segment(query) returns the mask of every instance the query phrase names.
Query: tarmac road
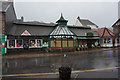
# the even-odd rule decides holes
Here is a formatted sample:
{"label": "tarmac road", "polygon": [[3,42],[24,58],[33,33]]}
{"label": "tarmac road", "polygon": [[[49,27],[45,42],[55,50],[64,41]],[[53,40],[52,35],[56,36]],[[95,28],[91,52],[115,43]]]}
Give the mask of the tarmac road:
{"label": "tarmac road", "polygon": [[[85,52],[82,54],[69,54],[53,56],[44,56],[40,57],[24,58],[7,59],[3,59],[3,75],[22,74],[28,74],[45,73],[54,73],[58,72],[58,68],[62,66],[70,66],[72,69],[72,71],[90,70],[93,69],[101,69],[114,67],[119,67],[119,61],[120,61],[118,57],[119,57],[119,54],[118,54],[120,51],[119,49],[114,49],[116,50],[110,49],[112,50],[106,51]],[[79,79],[83,80],[82,79],[88,78],[86,79],[93,78],[109,78],[111,79],[118,78],[118,71],[120,71],[116,68],[115,69],[105,70],[107,69],[100,71],[93,71],[83,72],[79,72],[74,75],[73,74],[73,78]],[[47,78],[51,77],[53,75],[49,74],[45,74],[47,75],[41,78],[46,78],[46,76],[48,76]],[[58,77],[58,75],[54,74],[56,80]],[[37,75],[38,79],[40,80],[40,75]],[[34,75],[34,77],[32,76],[34,79],[35,77]],[[26,79],[29,78],[28,76]],[[22,78],[24,77],[25,78],[23,75]],[[16,77],[19,78],[21,77]]]}

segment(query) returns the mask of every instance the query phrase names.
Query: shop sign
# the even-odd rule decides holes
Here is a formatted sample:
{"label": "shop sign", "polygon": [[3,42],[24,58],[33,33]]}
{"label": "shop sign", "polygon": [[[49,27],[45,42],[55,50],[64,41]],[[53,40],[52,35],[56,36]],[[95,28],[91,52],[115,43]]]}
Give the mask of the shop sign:
{"label": "shop sign", "polygon": [[5,43],[2,43],[2,47],[6,46],[5,45]]}
{"label": "shop sign", "polygon": [[31,35],[26,29],[21,35],[26,36]]}

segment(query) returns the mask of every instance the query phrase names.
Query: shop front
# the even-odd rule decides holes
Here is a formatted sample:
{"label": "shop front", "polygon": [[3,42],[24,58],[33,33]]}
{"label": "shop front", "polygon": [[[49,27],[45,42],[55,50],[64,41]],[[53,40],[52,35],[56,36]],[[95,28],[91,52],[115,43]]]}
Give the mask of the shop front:
{"label": "shop front", "polygon": [[81,47],[85,47],[92,48],[98,46],[100,37],[94,36],[80,36],[76,39],[78,39],[78,46]]}
{"label": "shop front", "polygon": [[69,48],[74,49],[75,47],[75,40],[72,35],[70,38],[70,36],[68,37],[62,36],[58,36],[58,38],[53,38],[52,36],[49,40],[49,49],[50,47],[53,51],[53,49],[64,51],[68,51],[66,50],[70,51],[68,50]]}
{"label": "shop front", "polygon": [[8,52],[12,50],[20,50],[20,51],[24,50],[37,49],[41,49],[42,47],[43,42],[42,38],[30,36],[18,36],[20,37],[17,36],[15,37],[11,37],[10,39],[10,36],[7,40],[7,44]]}
{"label": "shop front", "polygon": [[56,22],[58,23],[56,27],[53,29],[49,35],[49,50],[52,51],[71,51],[75,50],[75,45],[74,45],[76,37],[76,33],[75,35],[67,26],[67,22],[69,22],[63,18],[62,13],[61,16],[59,20]]}

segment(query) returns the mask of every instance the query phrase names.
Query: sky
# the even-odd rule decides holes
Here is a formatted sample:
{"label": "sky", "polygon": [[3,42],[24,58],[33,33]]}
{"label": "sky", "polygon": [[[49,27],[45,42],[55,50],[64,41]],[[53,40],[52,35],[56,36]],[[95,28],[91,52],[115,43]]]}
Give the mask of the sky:
{"label": "sky", "polygon": [[57,1],[53,0],[35,0],[34,1],[32,0],[15,0],[14,3],[16,13],[18,18],[20,18],[22,16],[24,17],[25,21],[36,21],[49,23],[51,22],[55,23],[60,17],[61,13],[63,14],[64,18],[68,20],[68,25],[74,25],[76,21],[78,16],[82,19],[88,19],[100,27],[111,27],[118,18],[118,0],[100,0],[78,0],[80,1],[76,0],[55,0]]}

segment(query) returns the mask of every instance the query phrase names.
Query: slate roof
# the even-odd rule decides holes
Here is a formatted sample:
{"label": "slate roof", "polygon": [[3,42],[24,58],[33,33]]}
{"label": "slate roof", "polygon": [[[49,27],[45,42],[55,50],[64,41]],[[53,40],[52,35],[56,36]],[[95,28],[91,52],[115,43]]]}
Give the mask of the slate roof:
{"label": "slate roof", "polygon": [[85,29],[73,28],[68,28],[78,36],[86,36],[87,31],[88,32],[91,32],[95,35],[93,36],[98,36],[96,32],[95,32],[90,29]]}
{"label": "slate roof", "polygon": [[8,8],[9,8],[12,3],[13,2],[1,1],[0,2],[0,12],[6,12]]}
{"label": "slate roof", "polygon": [[85,19],[80,19],[80,23],[81,22],[83,26],[93,25],[97,26],[97,25],[90,21],[91,20]]}
{"label": "slate roof", "polygon": [[11,35],[21,35],[26,29],[31,35],[35,36],[33,35],[38,36],[44,36],[49,35],[49,34],[54,28],[55,27],[42,26],[28,25],[22,25],[14,24],[14,25],[11,29],[8,34]]}
{"label": "slate roof", "polygon": [[[31,26],[29,25],[33,26],[31,25],[36,26],[45,26],[54,27],[58,25],[55,23],[47,23],[35,21],[31,22],[24,22],[20,23],[18,22],[14,22],[14,24],[23,25],[28,25]],[[91,29],[91,28],[87,26],[88,27],[80,26],[70,25],[66,25],[70,28],[78,28],[87,29]]]}
{"label": "slate roof", "polygon": [[98,35],[98,36],[103,37],[112,37],[116,35],[110,30],[105,27],[103,28],[102,28],[97,31]]}
{"label": "slate roof", "polygon": [[[26,30],[32,35],[35,36],[33,35],[38,36],[48,36],[49,34],[57,25],[53,23],[41,23],[43,24],[39,23],[36,23],[36,25],[33,21],[33,23],[29,22],[25,22],[21,23],[14,23],[14,24],[11,28],[8,33],[8,35],[17,35],[15,36],[20,35]],[[92,31],[90,27],[86,27],[78,26],[80,27],[76,26],[73,26],[69,25],[68,28],[78,36],[87,36],[85,35],[87,31],[88,32],[93,32],[95,36],[97,36],[95,32]]]}

